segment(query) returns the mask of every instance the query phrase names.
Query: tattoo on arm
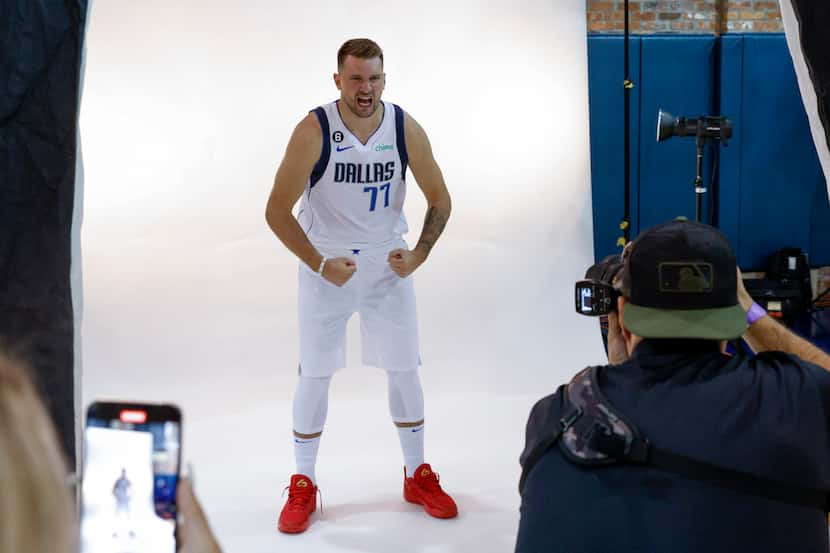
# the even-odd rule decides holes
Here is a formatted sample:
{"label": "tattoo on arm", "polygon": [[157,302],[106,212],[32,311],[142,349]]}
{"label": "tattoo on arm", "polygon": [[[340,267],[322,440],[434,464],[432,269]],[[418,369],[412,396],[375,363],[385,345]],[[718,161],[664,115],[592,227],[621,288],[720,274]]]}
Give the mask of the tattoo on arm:
{"label": "tattoo on arm", "polygon": [[427,210],[421,235],[416,247],[423,247],[428,255],[437,240],[442,233],[447,223],[448,216],[440,210],[435,208],[434,206],[430,206]]}

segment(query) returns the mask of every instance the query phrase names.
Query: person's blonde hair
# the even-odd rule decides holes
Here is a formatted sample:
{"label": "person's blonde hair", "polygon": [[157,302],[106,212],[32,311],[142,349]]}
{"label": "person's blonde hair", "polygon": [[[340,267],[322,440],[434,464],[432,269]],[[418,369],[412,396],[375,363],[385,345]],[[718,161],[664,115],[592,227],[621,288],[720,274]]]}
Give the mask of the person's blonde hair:
{"label": "person's blonde hair", "polygon": [[59,448],[54,428],[34,388],[19,364],[0,353],[0,553],[68,553],[74,550],[77,542],[72,501],[66,483],[67,470],[65,460]]}

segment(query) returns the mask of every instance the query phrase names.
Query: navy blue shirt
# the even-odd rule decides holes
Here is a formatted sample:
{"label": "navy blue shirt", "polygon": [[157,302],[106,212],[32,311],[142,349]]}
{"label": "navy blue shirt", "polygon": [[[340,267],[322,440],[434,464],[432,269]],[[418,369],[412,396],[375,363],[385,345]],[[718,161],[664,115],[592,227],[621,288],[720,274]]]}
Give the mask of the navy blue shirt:
{"label": "navy blue shirt", "polygon": [[[597,380],[608,401],[631,421],[656,447],[703,461],[800,486],[830,490],[830,372],[782,352],[763,353],[751,358],[721,355],[715,342],[684,340],[644,340],[629,361],[620,365],[600,368]],[[730,490],[644,466],[618,465],[596,468],[580,467],[566,460],[557,445],[541,458],[528,475],[522,498],[516,553],[555,552],[703,552],[707,553],[828,552],[828,523],[825,514],[816,509],[796,506]]]}

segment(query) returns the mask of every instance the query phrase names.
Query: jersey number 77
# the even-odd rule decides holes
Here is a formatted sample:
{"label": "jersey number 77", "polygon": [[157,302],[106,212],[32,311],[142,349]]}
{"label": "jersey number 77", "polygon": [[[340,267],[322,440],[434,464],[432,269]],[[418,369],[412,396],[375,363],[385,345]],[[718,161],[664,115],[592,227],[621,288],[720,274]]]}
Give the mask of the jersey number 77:
{"label": "jersey number 77", "polygon": [[364,193],[370,193],[370,205],[369,212],[375,211],[377,206],[378,192],[380,191],[384,192],[384,207],[389,208],[389,192],[391,183],[385,183],[379,187],[373,186],[368,186],[363,189]]}

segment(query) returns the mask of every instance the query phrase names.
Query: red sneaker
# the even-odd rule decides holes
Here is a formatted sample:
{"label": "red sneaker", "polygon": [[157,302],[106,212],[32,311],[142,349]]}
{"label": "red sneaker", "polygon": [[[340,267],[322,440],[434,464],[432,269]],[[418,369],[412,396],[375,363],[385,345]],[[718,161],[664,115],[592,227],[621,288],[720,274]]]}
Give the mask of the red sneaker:
{"label": "red sneaker", "polygon": [[452,518],[458,515],[457,506],[453,499],[440,487],[438,474],[433,472],[429,464],[424,463],[417,468],[413,477],[407,477],[404,469],[405,478],[404,485],[404,499],[409,502],[422,505],[428,514],[437,518]]}
{"label": "red sneaker", "polygon": [[301,533],[308,528],[310,514],[316,510],[316,500],[317,488],[306,475],[295,474],[291,476],[290,485],[286,488],[289,492],[288,498],[280,514],[278,522],[278,529],[285,533]]}

